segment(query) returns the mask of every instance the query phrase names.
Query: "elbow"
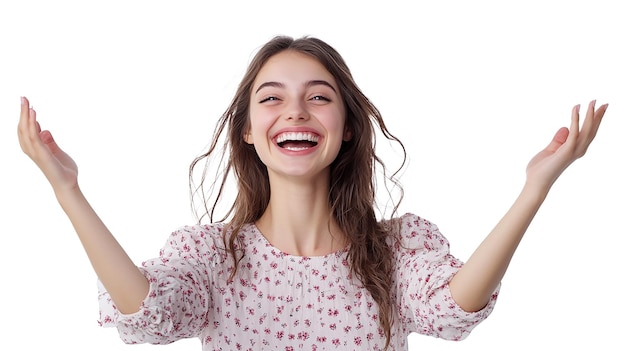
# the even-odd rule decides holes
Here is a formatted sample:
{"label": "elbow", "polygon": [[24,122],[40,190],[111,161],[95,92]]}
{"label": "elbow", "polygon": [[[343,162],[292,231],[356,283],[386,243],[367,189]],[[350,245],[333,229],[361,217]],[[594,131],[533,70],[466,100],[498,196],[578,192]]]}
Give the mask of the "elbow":
{"label": "elbow", "polygon": [[491,286],[472,284],[461,284],[453,278],[449,283],[450,294],[455,303],[464,311],[470,313],[477,312],[483,310],[495,296],[495,292],[500,284],[499,281],[495,286]]}

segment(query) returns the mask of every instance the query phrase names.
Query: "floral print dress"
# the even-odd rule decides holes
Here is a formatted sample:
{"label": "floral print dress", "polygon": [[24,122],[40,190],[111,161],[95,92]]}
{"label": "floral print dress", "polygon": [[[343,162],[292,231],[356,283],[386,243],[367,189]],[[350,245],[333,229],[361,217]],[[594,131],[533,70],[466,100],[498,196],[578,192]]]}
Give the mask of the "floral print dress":
{"label": "floral print dress", "polygon": [[[138,312],[126,315],[119,312],[103,286],[99,283],[100,325],[117,328],[123,341],[127,343],[167,344],[182,338],[200,338],[203,351],[216,350],[383,350],[386,338],[378,322],[378,307],[370,294],[350,273],[346,249],[325,256],[311,257],[292,256],[273,247],[253,224],[246,225],[240,233],[245,253],[233,282],[227,283],[234,262],[225,249],[222,239],[224,224],[183,226],[172,233],[157,258],[145,261],[140,268],[150,283],[149,293]],[[450,340],[461,340],[492,312],[497,296],[498,289],[493,293],[491,301],[482,310],[470,313],[462,310],[451,297],[448,282],[463,264],[449,253],[449,243],[433,223],[412,214],[401,216],[400,240],[390,239],[395,261],[392,296],[395,302],[390,350],[407,350],[407,336],[414,332]]]}

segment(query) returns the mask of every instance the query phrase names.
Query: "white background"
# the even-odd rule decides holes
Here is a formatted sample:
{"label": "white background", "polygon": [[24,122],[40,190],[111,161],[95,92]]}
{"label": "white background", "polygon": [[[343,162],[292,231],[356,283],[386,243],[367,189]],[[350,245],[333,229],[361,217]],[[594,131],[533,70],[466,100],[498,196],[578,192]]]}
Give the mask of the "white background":
{"label": "white background", "polygon": [[[3,1],[0,7],[0,186],[1,246],[0,331],[4,344],[12,343],[15,349],[158,350],[200,350],[199,340],[183,340],[162,348],[149,345],[125,346],[114,331],[97,327],[96,278],[68,221],[39,170],[20,150],[16,134],[20,96],[29,96],[42,124],[79,165],[82,190],[136,263],[157,255],[168,234],[180,225],[192,223],[187,184],[188,163],[207,146],[217,117],[225,110],[255,49],[277,34],[318,36],[335,47],[345,57],[359,85],[382,112],[390,129],[405,142],[411,161],[403,177],[407,197],[400,210],[416,213],[436,223],[451,242],[453,255],[465,260],[511,204],[523,184],[526,162],[548,143],[557,128],[569,125],[571,106],[593,100],[611,103],[601,128],[586,157],[573,164],[555,186],[521,244],[504,279],[500,299],[493,314],[464,341],[456,343],[415,335],[410,337],[411,349],[466,350],[589,349],[624,350],[624,224],[626,189],[624,181],[626,63],[624,11],[618,1],[525,1],[515,5],[496,1],[345,2],[324,0],[311,2],[265,1],[91,1]],[[392,167],[398,159],[392,152],[380,150]]]}

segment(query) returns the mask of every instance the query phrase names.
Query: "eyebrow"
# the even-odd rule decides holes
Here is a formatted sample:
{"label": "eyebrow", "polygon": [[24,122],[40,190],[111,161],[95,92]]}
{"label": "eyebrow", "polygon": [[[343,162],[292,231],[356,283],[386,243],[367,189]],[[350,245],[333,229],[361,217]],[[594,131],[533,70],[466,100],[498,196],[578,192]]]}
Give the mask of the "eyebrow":
{"label": "eyebrow", "polygon": [[[305,87],[309,88],[314,86],[321,85],[326,86],[333,90],[336,94],[337,90],[328,82],[324,80],[311,80],[304,83]],[[258,93],[262,88],[269,87],[283,88],[286,86],[282,83],[273,81],[268,81],[270,82],[265,82],[260,85],[256,90],[255,93]]]}

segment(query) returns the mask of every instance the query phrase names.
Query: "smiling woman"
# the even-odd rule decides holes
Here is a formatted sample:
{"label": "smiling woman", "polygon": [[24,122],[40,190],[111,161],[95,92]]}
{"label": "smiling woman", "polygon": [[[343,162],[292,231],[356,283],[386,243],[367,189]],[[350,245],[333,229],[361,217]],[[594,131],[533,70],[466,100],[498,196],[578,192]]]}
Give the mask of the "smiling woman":
{"label": "smiling woman", "polygon": [[[546,4],[508,11],[495,3],[488,7],[458,4],[403,12],[393,6],[371,9],[372,18],[351,17],[351,32],[344,31],[346,13],[315,5],[288,27],[289,15],[273,22],[280,5],[240,20],[261,31],[227,38],[215,36],[226,24],[215,25],[216,4],[202,15],[180,4],[157,14],[160,4],[138,10],[131,4],[103,8],[93,17],[39,15],[31,9],[16,12],[21,30],[7,71],[0,74],[17,87],[13,110],[21,93],[19,146],[43,173],[81,241],[60,234],[72,229],[57,220],[43,189],[24,172],[3,172],[7,208],[24,208],[28,211],[8,211],[2,271],[11,288],[0,291],[8,305],[7,334],[27,340],[30,348],[151,349],[150,343],[172,343],[167,350],[190,349],[186,339],[202,343],[202,349],[295,349],[400,350],[429,348],[499,350],[513,339],[518,347],[569,348],[582,345],[610,349],[620,323],[579,323],[583,320],[610,320],[621,309],[580,309],[580,297],[598,294],[597,281],[613,281],[621,252],[619,239],[605,235],[620,227],[618,205],[624,195],[619,153],[623,148],[619,88],[624,80],[623,53],[614,49],[607,34],[624,32],[617,11],[602,10],[602,17],[586,18],[589,8],[552,9]],[[351,70],[333,47],[315,37],[276,37],[260,48],[234,91],[222,87],[245,63],[249,50],[278,32],[296,32],[316,27],[320,37],[331,38],[351,65]],[[187,220],[185,185],[187,175],[201,222],[181,226],[160,240],[154,233]],[[197,115],[221,116],[207,151],[186,167],[206,138],[209,119]],[[94,274],[80,265],[83,244],[101,285],[82,283]],[[588,98],[610,99],[609,118],[599,127],[608,106],[603,102],[575,105],[568,118],[567,107]],[[392,162],[411,161],[400,188]],[[560,175],[594,143],[592,152],[566,178]],[[605,300],[616,301],[623,292],[619,286],[601,290]],[[378,210],[388,198],[383,185],[399,191],[384,214]],[[481,245],[473,239],[489,223],[497,223]],[[516,249],[532,219],[534,233],[524,239],[529,252]],[[523,173],[517,169],[531,159],[524,150],[540,150]],[[219,91],[233,101],[222,114]],[[97,296],[100,301],[100,324],[113,329],[96,328]],[[165,184],[183,184],[180,198]],[[388,14],[395,22],[371,28]],[[501,220],[499,216],[512,197],[517,198]],[[508,264],[515,251],[519,261],[509,269]],[[33,315],[45,327],[33,329]],[[22,156],[14,162],[17,170],[27,159]],[[400,153],[386,152],[387,141]],[[164,26],[179,15],[178,26]],[[556,24],[562,10],[568,19]],[[587,39],[584,50],[572,49]],[[523,183],[518,194],[511,184]],[[59,32],[56,22],[69,27]],[[258,5],[250,4],[243,17]],[[535,216],[541,205],[545,216]]]}
{"label": "smiling woman", "polygon": [[346,64],[334,48],[315,37],[294,39],[280,36],[266,43],[252,60],[229,108],[218,123],[217,131],[209,150],[191,164],[190,178],[197,163],[215,153],[220,134],[227,130],[226,144],[230,157],[223,172],[225,179],[233,170],[239,188],[229,217],[208,225],[184,226],[172,233],[158,256],[136,267],[91,207],[78,187],[76,163],[58,146],[49,131],[42,131],[28,99],[22,98],[18,137],[23,151],[38,165],[50,182],[60,204],[74,226],[100,280],[101,325],[117,327],[124,342],[164,344],[191,337],[200,338],[204,350],[229,348],[234,343],[249,350],[255,347],[297,349],[364,348],[374,350],[405,350],[410,332],[451,340],[462,340],[493,311],[500,282],[525,231],[557,178],[572,162],[583,155],[594,138],[608,105],[589,104],[583,125],[579,126],[579,104],[573,108],[570,128],[560,128],[546,148],[528,163],[526,183],[514,204],[465,264],[450,254],[448,241],[432,222],[412,214],[397,215],[397,202],[389,219],[378,219],[375,210],[375,165],[385,168],[375,152],[375,127],[404,150],[403,144],[387,130],[379,112],[357,87]]}

